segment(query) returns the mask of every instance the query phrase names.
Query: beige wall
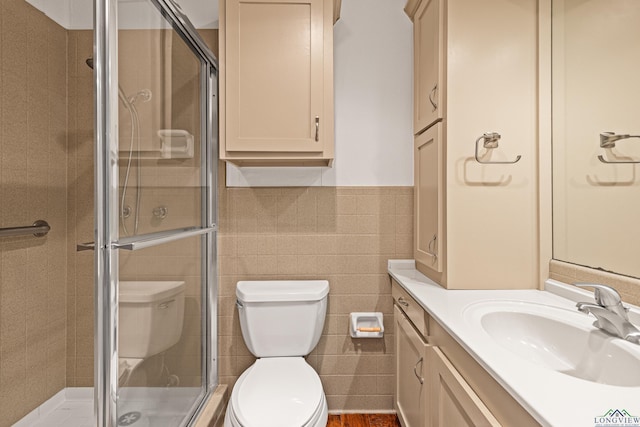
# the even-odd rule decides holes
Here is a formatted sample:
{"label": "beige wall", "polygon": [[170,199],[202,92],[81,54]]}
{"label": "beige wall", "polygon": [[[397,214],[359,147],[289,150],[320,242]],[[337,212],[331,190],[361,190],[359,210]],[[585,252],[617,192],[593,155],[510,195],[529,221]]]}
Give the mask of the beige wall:
{"label": "beige wall", "polygon": [[67,96],[66,31],[22,0],[3,0],[0,4],[0,198],[0,227],[28,225],[39,218],[49,221],[51,232],[44,238],[29,236],[0,239],[0,422],[0,426],[9,426],[65,386],[65,335],[66,253],[67,217],[66,213],[67,149]]}
{"label": "beige wall", "polygon": [[[254,360],[243,342],[235,302],[235,285],[238,280],[289,279],[328,279],[331,287],[326,323],[319,345],[308,358],[311,365],[319,372],[328,400],[330,410],[393,410],[393,315],[387,264],[387,259],[412,258],[413,208],[413,189],[409,187],[312,187],[308,188],[220,188],[220,226],[219,249],[220,287],[219,316],[219,360],[220,382],[232,387],[238,377]],[[353,340],[348,334],[349,313],[356,311],[379,311],[385,314],[385,338]]]}
{"label": "beige wall", "polygon": [[68,170],[68,193],[67,212],[69,228],[67,247],[67,273],[68,277],[67,292],[67,387],[93,386],[93,251],[76,252],[76,243],[93,242],[94,202],[94,181],[93,84],[93,73],[84,61],[93,55],[93,31],[68,31],[69,94],[69,153],[67,166]]}

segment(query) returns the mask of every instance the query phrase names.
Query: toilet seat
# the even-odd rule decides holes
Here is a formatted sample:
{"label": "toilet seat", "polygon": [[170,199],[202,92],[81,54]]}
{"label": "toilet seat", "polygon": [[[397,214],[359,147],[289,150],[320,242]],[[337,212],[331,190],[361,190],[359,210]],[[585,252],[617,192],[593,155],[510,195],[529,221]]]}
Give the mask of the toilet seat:
{"label": "toilet seat", "polygon": [[282,427],[286,425],[298,427],[325,425],[327,416],[326,401],[320,378],[310,365],[301,357],[260,358],[240,376],[233,389],[228,411],[231,423],[246,427]]}

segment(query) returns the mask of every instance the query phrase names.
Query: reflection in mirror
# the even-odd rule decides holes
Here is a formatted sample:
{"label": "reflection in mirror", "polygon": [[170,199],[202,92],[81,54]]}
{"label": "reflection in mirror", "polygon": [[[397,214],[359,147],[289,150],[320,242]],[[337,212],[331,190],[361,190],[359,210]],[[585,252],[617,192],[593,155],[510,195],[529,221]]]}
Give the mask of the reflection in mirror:
{"label": "reflection in mirror", "polygon": [[553,0],[553,89],[553,257],[559,260],[640,278],[640,264],[637,259],[640,249],[640,176],[636,162],[640,162],[640,89],[638,73],[640,62],[640,25],[640,2],[636,0]]}

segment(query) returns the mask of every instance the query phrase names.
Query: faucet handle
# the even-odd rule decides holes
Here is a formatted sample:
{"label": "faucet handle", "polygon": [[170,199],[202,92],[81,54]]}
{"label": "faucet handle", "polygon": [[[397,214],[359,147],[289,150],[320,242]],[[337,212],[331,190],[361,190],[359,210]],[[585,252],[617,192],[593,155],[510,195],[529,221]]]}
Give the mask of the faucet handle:
{"label": "faucet handle", "polygon": [[613,307],[621,305],[622,301],[619,293],[612,287],[605,285],[601,284],[587,283],[574,283],[575,286],[580,287],[590,287],[594,289],[594,297],[597,304],[603,307]]}

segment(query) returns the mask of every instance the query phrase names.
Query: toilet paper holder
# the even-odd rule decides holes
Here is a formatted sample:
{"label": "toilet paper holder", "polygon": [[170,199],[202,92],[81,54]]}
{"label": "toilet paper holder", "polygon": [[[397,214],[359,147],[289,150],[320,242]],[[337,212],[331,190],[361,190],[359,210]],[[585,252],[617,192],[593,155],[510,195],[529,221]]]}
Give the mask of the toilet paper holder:
{"label": "toilet paper holder", "polygon": [[383,313],[379,312],[352,312],[350,315],[350,335],[354,338],[381,338],[384,336]]}

